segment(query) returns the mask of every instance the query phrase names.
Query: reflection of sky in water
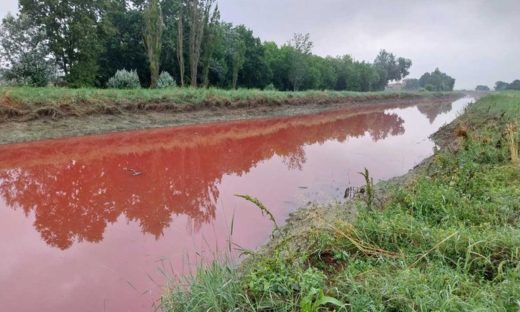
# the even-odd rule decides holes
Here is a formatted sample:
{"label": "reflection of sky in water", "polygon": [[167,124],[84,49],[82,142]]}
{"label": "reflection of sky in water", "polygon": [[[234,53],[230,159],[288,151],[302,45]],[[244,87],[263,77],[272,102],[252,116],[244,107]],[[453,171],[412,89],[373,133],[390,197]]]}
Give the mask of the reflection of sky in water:
{"label": "reflection of sky in water", "polygon": [[[231,220],[235,220],[233,241],[246,248],[255,248],[268,237],[272,226],[257,210],[233,194],[248,194],[260,198],[281,221],[293,210],[310,201],[341,199],[345,188],[362,184],[362,177],[357,173],[367,166],[376,180],[403,174],[432,152],[433,143],[427,138],[445,123],[451,121],[469,101],[461,100],[454,103],[423,104],[418,107],[389,107],[385,110],[360,109],[303,117],[180,128],[0,147],[0,259],[0,303],[11,310],[28,311],[37,306],[44,310],[62,311],[69,310],[149,310],[150,303],[160,295],[160,284],[165,280],[157,271],[162,259],[170,271],[187,272],[197,253],[208,259],[217,250],[226,250]],[[138,169],[144,174],[135,178],[129,169]]]}

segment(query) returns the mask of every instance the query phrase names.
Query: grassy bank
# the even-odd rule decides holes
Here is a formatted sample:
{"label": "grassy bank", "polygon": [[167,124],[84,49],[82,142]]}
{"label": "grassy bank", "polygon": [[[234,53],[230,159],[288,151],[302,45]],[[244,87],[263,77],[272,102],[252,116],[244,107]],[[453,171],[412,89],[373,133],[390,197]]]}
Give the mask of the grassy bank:
{"label": "grassy bank", "polygon": [[312,103],[360,102],[369,100],[380,99],[424,97],[434,97],[444,95],[444,93],[399,93],[377,92],[367,93],[322,91],[288,92],[252,90],[234,90],[181,88],[158,90],[143,89],[131,90],[99,89],[34,88],[14,88],[0,87],[0,121],[18,120],[23,121],[44,118],[51,118],[56,119],[71,116],[75,117],[88,115],[105,114],[120,114],[126,112],[149,111],[166,111],[179,112],[213,108],[233,108],[290,105],[302,105]]}
{"label": "grassy bank", "polygon": [[278,237],[262,252],[254,255],[238,269],[220,262],[202,268],[193,276],[183,281],[177,281],[163,297],[163,310],[168,311],[436,311],[518,311],[520,307],[520,164],[514,162],[518,150],[519,130],[510,126],[520,123],[520,92],[490,94],[469,108],[457,121],[443,129],[436,137],[443,147],[408,183],[387,187],[384,201],[372,200],[363,194],[352,203],[339,204],[329,209],[344,210],[354,205],[358,213],[355,220],[339,219],[331,222],[319,217],[309,218],[303,231],[287,231]]}

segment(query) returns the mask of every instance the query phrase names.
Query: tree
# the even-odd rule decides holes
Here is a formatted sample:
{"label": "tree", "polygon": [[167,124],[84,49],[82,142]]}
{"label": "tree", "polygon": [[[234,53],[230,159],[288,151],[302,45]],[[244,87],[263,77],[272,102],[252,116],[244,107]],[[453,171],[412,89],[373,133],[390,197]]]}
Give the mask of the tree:
{"label": "tree", "polygon": [[105,17],[108,7],[113,3],[105,0],[93,0],[89,1],[81,0],[58,1],[54,0],[19,0],[20,12],[29,17],[35,27],[41,29],[45,32],[49,47],[60,69],[71,86],[91,86],[95,84],[100,55],[104,52],[106,40],[112,34],[112,28]]}
{"label": "tree", "polygon": [[510,90],[520,90],[520,80],[514,80],[513,82],[508,85],[507,89]]}
{"label": "tree", "polygon": [[149,0],[148,6],[146,8],[143,13],[145,26],[144,33],[144,42],[147,53],[150,70],[150,88],[156,88],[159,75],[159,71],[162,43],[161,41],[163,29],[163,22],[161,8],[158,0]]}
{"label": "tree", "polygon": [[420,86],[425,89],[429,91],[452,91],[455,83],[455,79],[442,72],[437,68],[434,72],[430,73],[425,73],[419,80]]}
{"label": "tree", "polygon": [[229,53],[231,59],[232,65],[232,88],[235,89],[237,88],[238,76],[239,73],[242,68],[245,61],[245,55],[246,49],[245,44],[242,38],[236,29],[232,29],[232,31],[229,35],[228,39]]}
{"label": "tree", "polygon": [[[198,69],[201,53],[201,47],[205,29],[208,22],[211,10],[216,0],[187,0],[187,5],[189,25],[189,56],[190,70],[191,86],[197,87],[198,81]],[[218,8],[214,8],[215,12]]]}
{"label": "tree", "polygon": [[218,28],[220,20],[220,12],[217,5],[214,10],[208,23],[205,24],[204,38],[203,43],[203,52],[202,56],[203,68],[202,76],[203,85],[206,89],[209,85],[209,72],[210,64],[212,60],[213,54],[219,39],[218,32]]}
{"label": "tree", "polygon": [[507,90],[509,86],[509,84],[505,82],[501,81],[497,81],[495,85],[495,89],[496,91],[500,91]]}
{"label": "tree", "polygon": [[406,77],[410,72],[408,71],[412,64],[411,60],[400,57],[396,59],[396,58],[393,54],[388,52],[382,49],[374,61],[374,66],[378,73],[380,79],[377,83],[376,88],[379,90],[383,90],[387,86],[388,82],[393,80],[397,81],[402,79]]}
{"label": "tree", "polygon": [[177,19],[177,56],[181,86],[181,87],[185,87],[185,71],[184,50],[184,22],[185,14],[184,16],[185,8],[185,4],[183,0],[180,0],[179,11]]}
{"label": "tree", "polygon": [[4,79],[18,84],[42,87],[48,85],[50,78],[55,74],[54,61],[50,53],[44,33],[32,25],[30,18],[23,14],[21,14],[16,18],[9,14],[4,18],[0,27],[0,67],[6,66],[2,71],[2,75]]}
{"label": "tree", "polygon": [[313,43],[310,39],[310,34],[302,34],[296,33],[288,44],[289,47],[291,47],[290,61],[289,78],[295,91],[299,90],[304,78],[306,70],[306,60],[307,56],[311,54]]}
{"label": "tree", "polygon": [[116,4],[114,3],[109,9],[106,16],[113,28],[113,35],[108,38],[103,52],[99,58],[99,67],[97,75],[97,86],[101,87],[105,87],[109,79],[119,70],[136,70],[143,85],[150,85],[150,74],[146,50],[143,43],[143,36],[144,22],[143,9],[135,4],[130,5],[125,1],[121,1]]}
{"label": "tree", "polygon": [[478,85],[475,90],[479,92],[489,92],[490,90],[491,89],[487,86],[483,85]]}
{"label": "tree", "polygon": [[265,59],[265,50],[260,39],[255,37],[252,31],[242,25],[238,25],[234,30],[239,36],[244,45],[244,60],[238,76],[238,85],[242,87],[251,88],[257,88],[262,89],[270,83],[272,79],[272,73]]}
{"label": "tree", "polygon": [[404,85],[403,89],[406,90],[410,91],[419,90],[421,87],[418,79],[412,78],[414,79],[405,79],[404,81]]}

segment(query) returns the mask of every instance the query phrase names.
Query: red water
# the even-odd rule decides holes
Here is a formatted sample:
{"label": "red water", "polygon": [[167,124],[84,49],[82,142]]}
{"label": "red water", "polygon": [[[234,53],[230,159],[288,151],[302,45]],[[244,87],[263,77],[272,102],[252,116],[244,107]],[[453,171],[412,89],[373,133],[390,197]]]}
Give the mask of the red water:
{"label": "red water", "polygon": [[265,242],[272,229],[270,222],[254,207],[233,194],[249,194],[262,200],[282,222],[290,212],[312,201],[341,200],[346,186],[362,185],[362,177],[356,173],[367,167],[377,180],[402,175],[432,152],[434,145],[427,137],[455,117],[468,104],[469,98],[452,103],[426,104],[415,106],[388,105],[367,109],[351,109],[308,116],[204,125],[0,146],[0,311],[150,311],[161,294],[167,275],[188,273],[199,260],[209,260],[217,253],[227,250],[234,218],[233,242],[245,248],[255,248]]}

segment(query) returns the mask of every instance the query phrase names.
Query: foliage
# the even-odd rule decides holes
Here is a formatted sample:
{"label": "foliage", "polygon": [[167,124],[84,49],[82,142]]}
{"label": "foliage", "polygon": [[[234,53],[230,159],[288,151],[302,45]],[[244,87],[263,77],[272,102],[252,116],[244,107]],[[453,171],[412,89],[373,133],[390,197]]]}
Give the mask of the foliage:
{"label": "foliage", "polygon": [[412,78],[410,79],[406,79],[402,82],[404,82],[404,86],[403,89],[406,90],[411,91],[420,90],[421,88],[420,84],[418,79]]}
{"label": "foliage", "polygon": [[136,71],[118,70],[113,77],[109,79],[108,84],[107,84],[109,88],[118,89],[135,89],[140,88],[140,83],[139,78]]}
{"label": "foliage", "polygon": [[497,81],[494,88],[496,92],[497,91],[502,91],[507,90],[507,89],[509,85],[508,83],[501,81]]}
{"label": "foliage", "polygon": [[162,72],[158,79],[157,84],[157,88],[161,89],[177,87],[176,82],[172,76],[167,72]]}
{"label": "foliage", "polygon": [[374,66],[379,76],[379,80],[377,81],[375,86],[376,90],[383,90],[387,86],[388,82],[393,80],[398,81],[409,75],[409,71],[408,71],[412,64],[411,60],[407,59],[401,57],[397,58],[391,53],[390,53],[385,50],[381,50],[374,62]]}
{"label": "foliage", "polygon": [[359,174],[362,175],[365,181],[365,185],[363,190],[365,198],[365,202],[367,206],[368,209],[371,210],[373,205],[374,199],[374,185],[373,178],[371,177],[367,168],[366,169],[365,167],[364,172],[360,172]]}
{"label": "foliage", "polygon": [[[309,220],[313,225],[301,233],[291,233],[272,244],[266,253],[257,254],[238,270],[232,268],[227,274],[234,277],[218,278],[212,283],[235,287],[224,295],[225,303],[215,301],[211,291],[207,294],[193,289],[200,289],[206,285],[195,280],[188,290],[177,288],[165,295],[164,300],[179,303],[163,307],[167,311],[173,311],[173,306],[182,307],[185,301],[197,302],[204,310],[269,311],[316,311],[320,310],[357,311],[515,311],[519,308],[520,277],[520,170],[509,160],[509,147],[501,142],[508,124],[520,119],[520,95],[513,91],[488,95],[468,109],[459,121],[467,126],[468,136],[460,139],[457,150],[444,150],[437,153],[429,165],[408,184],[396,187],[387,201],[383,210],[372,211],[354,203],[360,209],[355,221],[338,220],[333,224],[324,224],[317,220]],[[220,265],[198,274],[207,275],[225,266]],[[518,138],[518,129],[509,127]],[[344,205],[338,205],[337,209],[345,209]],[[204,311],[196,308],[192,311]]]}
{"label": "foliage", "polygon": [[510,90],[515,90],[520,91],[520,80],[514,80],[513,82],[508,85],[507,89]]}
{"label": "foliage", "polygon": [[155,86],[160,72],[165,70],[174,75],[174,79],[184,87],[187,75],[192,86],[197,86],[201,81],[204,87],[237,88],[255,88],[262,89],[271,84],[278,90],[307,90],[370,91],[383,90],[389,80],[399,80],[407,75],[412,62],[383,50],[374,63],[360,62],[347,55],[325,58],[312,54],[312,42],[309,35],[297,34],[286,44],[279,46],[271,42],[263,42],[245,25],[234,25],[220,21],[220,11],[214,0],[136,0],[114,1],[98,0],[90,1],[76,0],[64,1],[44,0],[38,1],[20,0],[20,12],[27,15],[34,29],[42,30],[45,44],[59,69],[58,74],[62,75],[71,87],[105,87],[109,79],[119,68],[135,68],[144,86]]}
{"label": "foliage", "polygon": [[0,33],[3,34],[0,38],[0,67],[7,67],[0,72],[4,80],[12,84],[42,87],[47,86],[55,74],[54,61],[50,54],[44,34],[35,27],[31,25],[31,21],[28,16],[22,14],[16,17],[9,15],[4,18],[0,27]]}
{"label": "foliage", "polygon": [[265,87],[264,90],[267,91],[276,91],[276,90],[275,86],[271,83]]}
{"label": "foliage", "polygon": [[487,86],[483,85],[478,85],[475,90],[481,92],[488,92],[492,90]]}
{"label": "foliage", "polygon": [[514,80],[513,82],[509,83],[501,81],[497,81],[495,85],[495,91],[515,90],[520,90],[520,80]]}
{"label": "foliage", "polygon": [[438,68],[431,73],[425,73],[419,80],[420,86],[425,89],[429,91],[453,91],[455,83],[455,79],[442,72]]}
{"label": "foliage", "polygon": [[106,39],[111,36],[113,30],[106,16],[109,2],[102,0],[95,0],[91,1],[77,0],[62,1],[48,0],[35,1],[31,0],[19,0],[20,13],[27,15],[35,27],[44,31],[48,46],[54,57],[61,71],[65,76],[71,87],[93,86],[96,81],[96,75],[99,69],[99,59],[106,47]]}
{"label": "foliage", "polygon": [[163,21],[161,8],[158,0],[149,0],[146,8],[143,13],[145,26],[144,29],[144,42],[147,53],[150,72],[150,88],[156,88],[159,77],[160,56],[161,54],[162,45]]}

